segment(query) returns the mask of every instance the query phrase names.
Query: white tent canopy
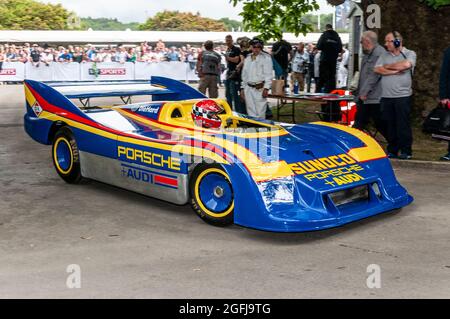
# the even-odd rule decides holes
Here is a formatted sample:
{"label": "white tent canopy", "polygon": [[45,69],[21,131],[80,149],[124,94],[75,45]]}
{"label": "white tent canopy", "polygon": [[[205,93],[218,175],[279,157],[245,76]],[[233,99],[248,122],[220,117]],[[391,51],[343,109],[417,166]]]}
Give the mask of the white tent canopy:
{"label": "white tent canopy", "polygon": [[[223,43],[226,35],[231,34],[234,39],[245,36],[251,38],[257,35],[257,33],[241,32],[201,32],[179,31],[18,31],[7,30],[5,31],[0,31],[0,43],[50,43],[109,44],[120,43],[124,44],[139,43],[147,41],[150,42],[156,42],[160,39],[168,43],[202,43],[207,40],[211,40],[217,43]],[[305,42],[306,43],[316,43],[321,35],[320,33],[308,33],[305,37],[302,34],[297,37],[291,33],[284,33],[284,39],[291,43]],[[349,33],[340,34],[343,43],[348,43],[349,37]]]}

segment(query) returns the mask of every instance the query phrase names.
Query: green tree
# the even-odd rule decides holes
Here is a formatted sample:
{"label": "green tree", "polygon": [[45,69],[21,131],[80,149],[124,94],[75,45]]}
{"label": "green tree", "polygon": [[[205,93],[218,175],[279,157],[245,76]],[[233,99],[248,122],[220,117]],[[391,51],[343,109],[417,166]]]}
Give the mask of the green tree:
{"label": "green tree", "polygon": [[94,18],[88,17],[86,18],[81,18],[81,24],[80,29],[85,30],[91,28],[94,30],[103,31],[123,31],[127,29],[134,30],[139,30],[139,22],[124,23],[120,22],[115,17],[114,19],[108,18]]}
{"label": "green tree", "polygon": [[32,0],[0,0],[0,29],[19,30],[25,29],[28,30],[63,30],[68,28],[67,24],[67,20],[70,14],[69,11],[64,8],[59,4],[55,5],[51,4],[46,4]]}
{"label": "green tree", "polygon": [[435,9],[439,9],[438,8],[443,6],[450,5],[450,0],[422,0],[420,1],[424,2]]}
{"label": "green tree", "polygon": [[331,13],[329,14],[321,14],[320,17],[320,30],[318,27],[318,19],[319,15],[311,14],[307,14],[302,17],[302,22],[311,26],[311,32],[321,32],[323,31],[326,24],[332,24],[333,18],[333,14]]}
{"label": "green tree", "polygon": [[229,31],[236,31],[241,30],[243,29],[243,25],[242,22],[235,20],[227,18],[222,18],[218,21],[221,21],[225,26],[228,32]]}
{"label": "green tree", "polygon": [[143,24],[139,26],[139,30],[164,31],[226,31],[225,23],[209,18],[201,17],[199,13],[195,14],[188,12],[188,13],[176,11],[169,11],[165,10],[165,11],[157,13],[154,17],[150,18]]}
{"label": "green tree", "polygon": [[228,0],[235,6],[242,1],[243,5],[243,11],[240,15],[243,17],[244,29],[247,31],[252,31],[260,33],[260,37],[266,40],[271,39],[282,39],[282,32],[292,32],[297,36],[301,33],[305,35],[313,30],[312,26],[304,22],[302,18],[305,14],[320,9],[316,0]]}

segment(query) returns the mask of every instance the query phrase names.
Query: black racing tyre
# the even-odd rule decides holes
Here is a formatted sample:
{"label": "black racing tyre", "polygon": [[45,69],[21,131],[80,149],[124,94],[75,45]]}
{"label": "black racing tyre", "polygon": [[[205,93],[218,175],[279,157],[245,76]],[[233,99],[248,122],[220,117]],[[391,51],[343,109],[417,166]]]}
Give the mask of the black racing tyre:
{"label": "black racing tyre", "polygon": [[193,209],[201,219],[210,224],[216,226],[226,226],[234,223],[234,194],[230,178],[223,168],[218,164],[201,164],[195,168],[190,179],[190,186],[191,204]]}
{"label": "black racing tyre", "polygon": [[70,129],[66,127],[63,127],[57,131],[53,140],[52,149],[52,155],[53,163],[57,172],[62,179],[68,183],[75,184],[80,182],[82,178],[80,164],[78,146]]}

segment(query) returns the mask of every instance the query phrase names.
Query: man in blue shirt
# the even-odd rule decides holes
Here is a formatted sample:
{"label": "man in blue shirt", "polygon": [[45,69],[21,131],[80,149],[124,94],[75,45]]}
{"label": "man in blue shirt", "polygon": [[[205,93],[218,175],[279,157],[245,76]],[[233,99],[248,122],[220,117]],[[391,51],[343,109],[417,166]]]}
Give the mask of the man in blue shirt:
{"label": "man in blue shirt", "polygon": [[175,47],[171,47],[170,51],[167,55],[167,60],[171,62],[180,61],[180,56],[178,52],[177,52]]}
{"label": "man in blue shirt", "polygon": [[63,54],[60,55],[58,59],[59,62],[72,62],[72,54],[66,49],[65,48]]}

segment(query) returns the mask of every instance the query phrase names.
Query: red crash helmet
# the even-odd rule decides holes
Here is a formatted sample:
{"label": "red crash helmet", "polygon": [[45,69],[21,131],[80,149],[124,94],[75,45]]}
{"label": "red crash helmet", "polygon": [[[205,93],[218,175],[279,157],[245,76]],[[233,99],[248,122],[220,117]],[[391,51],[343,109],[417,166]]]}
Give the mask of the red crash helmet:
{"label": "red crash helmet", "polygon": [[222,112],[223,108],[214,101],[207,99],[208,100],[203,100],[196,102],[193,106],[191,115],[193,120],[196,125],[206,128],[218,129],[221,125],[221,120],[218,114]]}

